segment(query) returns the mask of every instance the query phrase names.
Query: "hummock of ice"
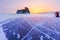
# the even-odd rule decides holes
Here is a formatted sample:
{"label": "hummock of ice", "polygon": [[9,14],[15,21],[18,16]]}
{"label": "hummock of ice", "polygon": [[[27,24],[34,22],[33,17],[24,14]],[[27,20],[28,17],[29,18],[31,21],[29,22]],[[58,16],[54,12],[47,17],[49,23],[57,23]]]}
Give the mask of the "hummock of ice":
{"label": "hummock of ice", "polygon": [[17,15],[15,14],[16,15],[12,14],[8,15],[8,14],[5,15],[1,14],[0,19],[0,40],[60,40],[60,18],[56,18],[55,15],[56,14],[51,13],[49,14],[33,14],[29,15],[28,13],[27,15],[25,14],[20,15],[22,14],[18,15]]}

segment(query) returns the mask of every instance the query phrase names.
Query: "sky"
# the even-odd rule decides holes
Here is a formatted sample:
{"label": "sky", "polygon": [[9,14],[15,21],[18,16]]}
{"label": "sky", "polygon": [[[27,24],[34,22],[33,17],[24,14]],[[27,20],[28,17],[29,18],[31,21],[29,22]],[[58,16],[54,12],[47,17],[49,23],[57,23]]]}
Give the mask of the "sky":
{"label": "sky", "polygon": [[19,9],[24,9],[24,7],[28,7],[31,13],[35,13],[46,12],[56,11],[60,11],[60,0],[0,0],[0,13],[17,13],[15,12]]}

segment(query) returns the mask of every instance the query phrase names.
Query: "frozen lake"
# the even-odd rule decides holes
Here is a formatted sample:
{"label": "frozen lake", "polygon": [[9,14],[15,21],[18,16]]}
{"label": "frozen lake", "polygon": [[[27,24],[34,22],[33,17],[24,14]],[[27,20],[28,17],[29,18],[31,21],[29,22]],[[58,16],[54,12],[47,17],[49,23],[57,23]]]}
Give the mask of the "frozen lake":
{"label": "frozen lake", "polygon": [[[56,40],[60,40],[60,18],[55,17],[55,15],[56,14],[52,13],[45,14],[47,13],[43,14],[29,14],[25,15],[27,14],[21,14],[23,15],[19,14],[15,15],[17,14],[3,14],[5,15],[1,14],[0,17],[0,40]],[[3,38],[4,38],[5,39],[3,39]]]}

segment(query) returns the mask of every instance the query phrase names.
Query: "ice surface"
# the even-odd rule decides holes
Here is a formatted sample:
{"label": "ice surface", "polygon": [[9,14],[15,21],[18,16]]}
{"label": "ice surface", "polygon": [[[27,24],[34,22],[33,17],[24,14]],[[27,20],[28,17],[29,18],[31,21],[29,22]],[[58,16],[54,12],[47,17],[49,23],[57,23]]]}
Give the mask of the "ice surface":
{"label": "ice surface", "polygon": [[[18,18],[22,17],[55,17],[55,14],[53,13],[44,13],[46,14],[42,13],[44,14],[0,14],[0,22],[5,20],[8,19]],[[39,16],[37,16],[37,15],[38,15]]]}
{"label": "ice surface", "polygon": [[20,39],[20,34],[17,34],[17,38]]}
{"label": "ice surface", "polygon": [[0,40],[8,40],[7,37],[6,38],[4,31],[3,33],[3,29],[0,25]]}
{"label": "ice surface", "polygon": [[56,15],[52,13],[48,14],[44,13],[46,14],[34,14],[28,15],[30,14],[25,15],[27,14],[21,14],[23,15],[19,14],[21,15],[11,14],[10,15],[6,14],[5,15],[1,14],[0,19],[0,40],[60,40],[60,17],[58,18],[54,16]]}

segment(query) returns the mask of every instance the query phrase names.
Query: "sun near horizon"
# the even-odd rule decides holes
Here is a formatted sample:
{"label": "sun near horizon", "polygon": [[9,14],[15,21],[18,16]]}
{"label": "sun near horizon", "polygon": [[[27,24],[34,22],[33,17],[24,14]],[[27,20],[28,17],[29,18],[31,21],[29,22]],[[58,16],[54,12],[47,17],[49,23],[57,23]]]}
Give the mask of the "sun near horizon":
{"label": "sun near horizon", "polygon": [[52,7],[50,8],[43,6],[41,7],[35,7],[29,8],[30,12],[32,13],[36,13],[47,12],[54,12],[59,11],[58,8],[54,8],[54,6],[52,10]]}

